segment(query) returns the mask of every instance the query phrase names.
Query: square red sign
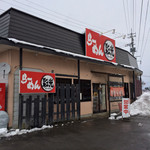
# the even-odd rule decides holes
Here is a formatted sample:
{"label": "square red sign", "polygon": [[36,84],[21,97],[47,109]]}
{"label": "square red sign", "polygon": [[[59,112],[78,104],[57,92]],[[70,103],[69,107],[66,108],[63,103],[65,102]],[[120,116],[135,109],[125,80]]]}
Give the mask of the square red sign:
{"label": "square red sign", "polygon": [[93,31],[89,29],[86,29],[86,56],[88,56],[93,58],[100,59],[106,61],[112,62],[116,62],[116,55],[115,44],[115,40],[112,39],[100,34]]}

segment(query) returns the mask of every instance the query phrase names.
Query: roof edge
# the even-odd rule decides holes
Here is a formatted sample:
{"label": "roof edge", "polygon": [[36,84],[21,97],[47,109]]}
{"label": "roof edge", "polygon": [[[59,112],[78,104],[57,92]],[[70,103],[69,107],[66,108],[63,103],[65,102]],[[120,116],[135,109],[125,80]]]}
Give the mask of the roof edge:
{"label": "roof edge", "polygon": [[27,42],[18,40],[16,39],[8,38],[10,39],[6,38],[0,37],[0,44],[10,45],[11,46],[15,46],[20,48],[24,48],[33,50],[37,50],[39,51],[53,54],[58,55],[71,57],[75,59],[80,59],[92,61],[106,65],[113,66],[117,66],[119,67],[137,71],[141,74],[143,74],[143,72],[137,68],[133,67],[134,66],[129,66],[121,64],[109,62],[105,62],[105,61],[89,57],[79,54],[77,54],[70,52],[66,52],[65,50],[55,49],[57,48],[48,47]]}
{"label": "roof edge", "polygon": [[10,14],[11,9],[12,11],[12,7],[8,9],[1,14],[0,13],[0,18],[6,14],[8,14],[9,13]]}

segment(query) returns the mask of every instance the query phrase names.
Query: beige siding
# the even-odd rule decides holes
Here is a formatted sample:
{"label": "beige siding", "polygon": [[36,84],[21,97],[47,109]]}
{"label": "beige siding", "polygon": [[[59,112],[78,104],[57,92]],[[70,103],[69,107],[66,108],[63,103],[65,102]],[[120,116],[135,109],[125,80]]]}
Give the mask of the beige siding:
{"label": "beige siding", "polygon": [[[75,60],[68,58],[57,56],[41,53],[31,52],[24,50],[23,53],[23,68],[29,68],[41,70],[44,72],[50,72],[54,69],[54,73],[76,75],[78,74],[77,70],[77,60]],[[81,79],[86,79],[91,80],[91,101],[87,102],[81,102],[81,115],[91,115],[93,112],[93,103],[92,99],[93,95],[93,90],[92,83],[102,83],[107,84],[108,78],[106,74],[103,74],[91,73],[91,71],[103,72],[106,73],[119,74],[123,74],[124,76],[124,81],[130,83],[128,82],[132,82],[132,73],[124,69],[113,67],[95,64],[96,63],[90,63],[85,61],[81,61]],[[9,75],[8,96],[8,111],[10,118],[10,122],[9,126],[12,126],[12,122],[13,118],[18,118],[17,109],[18,106],[17,101],[13,107],[13,99],[17,100],[13,94],[13,93],[19,93],[16,91],[13,91],[14,87],[14,75],[15,71],[19,68],[19,51],[17,50],[8,50],[10,51],[3,52],[0,56],[0,62],[7,62],[11,67],[11,71]],[[107,109],[108,107],[108,95],[107,97]],[[118,79],[117,79],[113,79],[111,80],[118,81]],[[106,95],[108,94],[106,89]],[[13,110],[13,108],[15,109],[17,110]],[[17,77],[16,80],[18,80]]]}

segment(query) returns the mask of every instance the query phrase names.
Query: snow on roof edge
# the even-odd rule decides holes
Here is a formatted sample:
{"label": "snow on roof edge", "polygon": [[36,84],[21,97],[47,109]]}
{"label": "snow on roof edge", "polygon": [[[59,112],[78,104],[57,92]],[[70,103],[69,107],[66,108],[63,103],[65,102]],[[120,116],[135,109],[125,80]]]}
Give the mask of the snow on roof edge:
{"label": "snow on roof edge", "polygon": [[[101,62],[107,62],[103,60],[90,57],[79,54],[74,53],[65,51],[66,50],[56,49],[58,48],[49,47],[41,45],[28,42],[20,40],[13,38],[7,38],[8,40],[13,42],[16,43],[24,44],[40,48],[44,48],[52,50],[58,53],[62,53],[74,56],[75,57],[85,58],[98,61]],[[135,67],[122,64],[115,63],[113,62],[109,62],[108,60],[108,63],[118,66],[119,65],[123,66],[124,68],[137,69]]]}

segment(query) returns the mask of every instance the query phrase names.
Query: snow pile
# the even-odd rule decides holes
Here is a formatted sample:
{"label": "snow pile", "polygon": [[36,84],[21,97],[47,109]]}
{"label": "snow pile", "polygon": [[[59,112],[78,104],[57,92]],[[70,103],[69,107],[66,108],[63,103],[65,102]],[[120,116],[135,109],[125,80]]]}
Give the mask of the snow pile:
{"label": "snow pile", "polygon": [[112,113],[109,118],[111,120],[115,120],[115,116],[118,115],[116,113]]}
{"label": "snow pile", "polygon": [[0,137],[2,137],[7,134],[7,128],[1,128],[0,131]]}
{"label": "snow pile", "polygon": [[3,137],[8,137],[16,135],[20,135],[33,132],[36,131],[44,130],[45,129],[52,128],[54,127],[49,125],[49,126],[44,125],[40,128],[35,128],[28,130],[25,129],[21,130],[17,129],[13,131],[13,130],[9,132],[8,132],[7,128],[4,128],[0,129],[0,138]]}
{"label": "snow pile", "polygon": [[150,116],[150,92],[146,92],[142,94],[135,102],[131,104],[130,109],[130,114],[131,116],[135,115]]}
{"label": "snow pile", "polygon": [[116,116],[119,114],[113,113],[112,113],[110,117],[107,119],[112,120],[118,120],[122,119],[122,116]]}

